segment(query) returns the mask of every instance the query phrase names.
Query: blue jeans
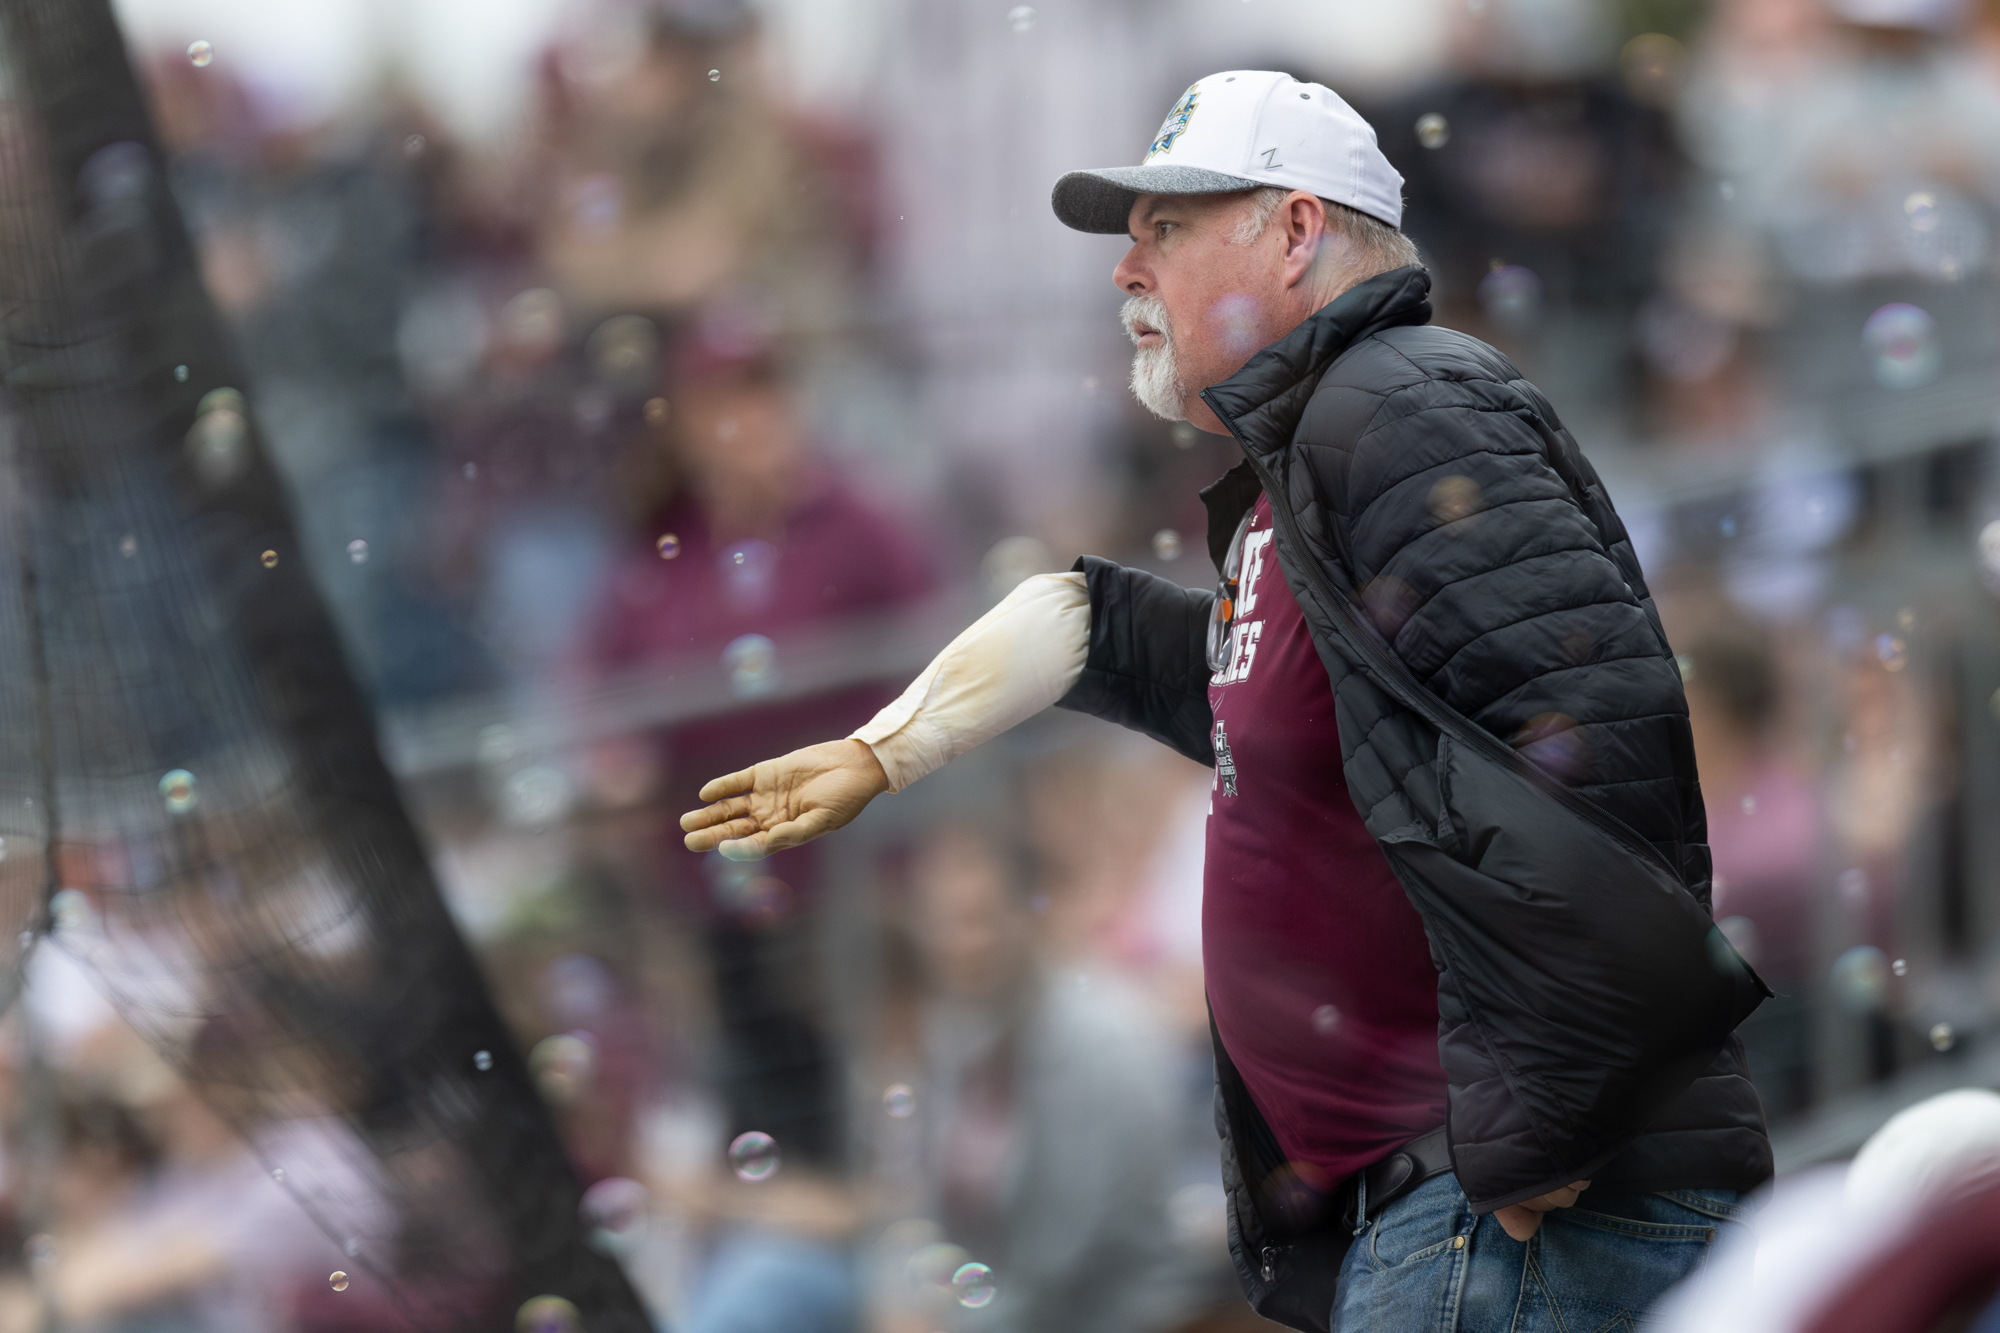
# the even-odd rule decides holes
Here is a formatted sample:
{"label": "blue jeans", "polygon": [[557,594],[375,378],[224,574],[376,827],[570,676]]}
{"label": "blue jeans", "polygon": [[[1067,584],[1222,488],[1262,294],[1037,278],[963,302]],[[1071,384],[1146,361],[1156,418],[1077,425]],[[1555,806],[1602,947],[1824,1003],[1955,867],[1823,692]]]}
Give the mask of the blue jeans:
{"label": "blue jeans", "polygon": [[1639,1327],[1642,1316],[1670,1287],[1699,1269],[1720,1226],[1741,1225],[1742,1211],[1735,1190],[1685,1190],[1625,1196],[1584,1194],[1575,1208],[1547,1213],[1537,1234],[1524,1244],[1509,1238],[1493,1215],[1475,1216],[1452,1174],[1430,1180],[1371,1219],[1344,1259],[1332,1322],[1333,1333],[1622,1333]]}

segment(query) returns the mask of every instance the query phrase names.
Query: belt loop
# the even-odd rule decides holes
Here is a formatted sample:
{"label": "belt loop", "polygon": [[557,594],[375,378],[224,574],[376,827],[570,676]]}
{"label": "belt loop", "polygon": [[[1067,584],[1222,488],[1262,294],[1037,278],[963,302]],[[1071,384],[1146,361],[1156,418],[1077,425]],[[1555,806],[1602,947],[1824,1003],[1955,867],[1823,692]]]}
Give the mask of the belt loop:
{"label": "belt loop", "polygon": [[1358,1237],[1363,1234],[1367,1226],[1367,1201],[1366,1168],[1356,1173],[1356,1191],[1357,1195],[1355,1236]]}

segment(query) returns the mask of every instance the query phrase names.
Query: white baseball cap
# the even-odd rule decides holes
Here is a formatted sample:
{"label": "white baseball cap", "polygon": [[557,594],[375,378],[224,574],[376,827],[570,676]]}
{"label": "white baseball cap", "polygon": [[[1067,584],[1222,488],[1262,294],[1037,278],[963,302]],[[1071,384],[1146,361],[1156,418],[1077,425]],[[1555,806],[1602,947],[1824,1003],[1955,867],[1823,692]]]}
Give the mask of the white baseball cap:
{"label": "white baseball cap", "polygon": [[1336,93],[1321,84],[1301,82],[1282,72],[1239,70],[1212,74],[1192,84],[1170,110],[1139,166],[1070,171],[1056,182],[1051,202],[1059,219],[1072,229],[1101,234],[1125,234],[1132,204],[1141,193],[1192,194],[1235,192],[1266,185],[1306,190],[1399,227],[1403,179],[1379,149],[1374,129]]}

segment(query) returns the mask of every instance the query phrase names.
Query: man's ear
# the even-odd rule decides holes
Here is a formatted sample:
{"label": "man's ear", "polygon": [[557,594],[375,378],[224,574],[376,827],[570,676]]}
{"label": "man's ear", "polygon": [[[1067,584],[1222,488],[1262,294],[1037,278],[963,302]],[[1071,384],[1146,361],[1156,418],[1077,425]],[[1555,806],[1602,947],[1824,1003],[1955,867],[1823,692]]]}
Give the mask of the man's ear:
{"label": "man's ear", "polygon": [[1284,277],[1287,287],[1299,284],[1313,268],[1330,239],[1325,205],[1308,191],[1298,190],[1288,196],[1276,220],[1283,229],[1286,243]]}

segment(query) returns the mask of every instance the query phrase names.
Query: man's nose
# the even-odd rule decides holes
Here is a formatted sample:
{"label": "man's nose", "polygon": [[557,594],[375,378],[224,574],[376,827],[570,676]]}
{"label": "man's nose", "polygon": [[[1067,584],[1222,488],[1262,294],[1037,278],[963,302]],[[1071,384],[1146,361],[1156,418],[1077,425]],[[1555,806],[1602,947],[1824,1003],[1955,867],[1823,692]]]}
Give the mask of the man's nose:
{"label": "man's nose", "polygon": [[1129,295],[1142,294],[1150,289],[1150,283],[1143,267],[1136,262],[1137,248],[1136,244],[1114,270],[1113,281],[1118,288]]}

